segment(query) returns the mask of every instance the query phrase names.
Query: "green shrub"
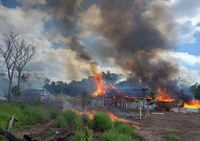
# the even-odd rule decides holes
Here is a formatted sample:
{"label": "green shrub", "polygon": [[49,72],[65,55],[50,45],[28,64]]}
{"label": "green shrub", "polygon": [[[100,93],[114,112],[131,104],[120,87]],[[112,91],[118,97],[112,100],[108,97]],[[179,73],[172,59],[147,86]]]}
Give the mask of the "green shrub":
{"label": "green shrub", "polygon": [[63,114],[59,114],[56,118],[56,125],[60,127],[63,127],[67,125],[67,122],[64,117]]}
{"label": "green shrub", "polygon": [[132,127],[125,123],[119,121],[115,121],[117,122],[114,122],[114,126],[116,130],[120,133],[125,134],[132,137],[132,138],[137,140],[144,141],[144,137],[142,136],[133,129]]}
{"label": "green shrub", "polygon": [[75,127],[76,130],[78,130],[82,128],[82,121],[80,116],[75,113],[75,112],[71,110],[68,110],[64,112],[59,115],[56,119],[56,121],[57,125],[62,127],[68,125]]}
{"label": "green shrub", "polygon": [[22,123],[27,124],[33,124],[38,122],[42,122],[48,120],[50,116],[48,111],[47,110],[47,109],[42,108],[38,106],[28,106],[23,110],[23,114],[24,114],[22,118],[21,116],[22,122]]}
{"label": "green shrub", "polygon": [[8,122],[12,116],[12,115],[16,115],[16,117],[18,120],[18,122],[14,122],[13,128],[16,128],[22,125],[33,124],[40,122],[42,122],[50,119],[56,116],[56,114],[59,115],[59,111],[57,110],[58,111],[51,110],[47,108],[45,108],[39,105],[31,105],[23,104],[12,102],[2,102],[1,100],[0,105],[0,128],[6,129],[4,128],[6,128]]}
{"label": "green shrub", "polygon": [[73,136],[73,141],[92,141],[92,138],[93,134],[92,130],[91,130],[87,127],[85,128],[81,131],[76,131],[74,137]]}
{"label": "green shrub", "polygon": [[181,138],[175,133],[171,133],[167,135],[166,138],[167,141],[181,141]]}
{"label": "green shrub", "polygon": [[108,116],[103,113],[97,113],[94,115],[93,124],[93,128],[96,130],[103,131],[107,131],[113,128],[113,123]]}
{"label": "green shrub", "polygon": [[128,134],[123,134],[117,131],[117,130],[111,129],[113,130],[105,131],[102,135],[102,141],[132,141],[131,135],[130,137]]}
{"label": "green shrub", "polygon": [[47,134],[49,136],[53,135],[58,133],[58,132],[57,128],[54,128],[52,127],[48,129]]}
{"label": "green shrub", "polygon": [[56,119],[60,112],[59,110],[55,109],[49,109],[49,115],[51,119]]}
{"label": "green shrub", "polygon": [[19,86],[15,85],[17,86],[13,86],[11,92],[12,90],[13,95],[16,96],[20,96],[21,95],[21,91]]}

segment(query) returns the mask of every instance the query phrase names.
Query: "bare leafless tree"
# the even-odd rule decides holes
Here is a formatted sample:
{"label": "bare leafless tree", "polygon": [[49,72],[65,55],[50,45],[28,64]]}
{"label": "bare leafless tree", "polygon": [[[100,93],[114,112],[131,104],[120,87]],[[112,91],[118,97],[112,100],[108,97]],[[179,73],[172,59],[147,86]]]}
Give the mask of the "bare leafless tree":
{"label": "bare leafless tree", "polygon": [[22,51],[22,53],[20,57],[19,58],[18,60],[17,58],[16,65],[16,69],[18,73],[18,85],[20,88],[20,84],[21,76],[23,70],[26,65],[32,58],[35,54],[35,46],[32,44],[27,43],[23,38],[21,41]]}
{"label": "bare leafless tree", "polygon": [[9,81],[8,96],[8,100],[11,100],[12,98],[11,90],[12,86],[12,83],[14,72],[16,68],[16,63],[18,59],[19,59],[22,54],[22,49],[23,49],[21,45],[20,44],[20,40],[18,36],[18,34],[13,34],[15,33],[11,32],[8,34],[3,34],[2,38],[5,45],[0,47],[0,53],[3,57],[7,70],[8,77]]}
{"label": "bare leafless tree", "polygon": [[8,33],[10,34],[3,34],[2,38],[5,45],[1,46],[0,49],[0,53],[3,57],[5,64],[6,64],[7,72],[9,80],[8,99],[9,100],[13,99],[12,98],[11,90],[12,86],[12,82],[15,69],[18,73],[18,86],[20,86],[20,82],[21,74],[25,66],[32,58],[35,54],[35,46],[32,44],[28,44],[24,39],[19,37],[19,35],[12,32]]}

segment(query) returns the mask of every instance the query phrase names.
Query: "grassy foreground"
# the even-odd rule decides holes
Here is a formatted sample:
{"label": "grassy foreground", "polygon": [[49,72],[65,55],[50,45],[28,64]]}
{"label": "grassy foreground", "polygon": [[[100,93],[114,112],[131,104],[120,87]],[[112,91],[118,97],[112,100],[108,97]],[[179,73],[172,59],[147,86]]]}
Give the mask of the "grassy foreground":
{"label": "grassy foreground", "polygon": [[14,130],[25,125],[32,125],[43,122],[51,120],[55,121],[54,127],[49,129],[47,136],[51,136],[61,129],[71,129],[72,134],[69,139],[73,141],[91,141],[95,140],[102,141],[123,141],[121,140],[128,141],[144,141],[144,138],[133,129],[133,128],[126,124],[118,121],[112,122],[108,116],[102,113],[96,113],[91,121],[87,115],[79,116],[73,110],[68,110],[63,112],[58,110],[53,109],[45,108],[39,105],[27,105],[15,103],[0,102],[0,128],[6,129],[7,123],[11,116],[15,114],[19,121],[14,123],[13,130]]}
{"label": "grassy foreground", "polygon": [[29,125],[34,124],[40,122],[46,121],[51,119],[55,119],[56,117],[59,113],[59,111],[55,109],[51,109],[45,108],[39,105],[31,105],[15,103],[1,102],[0,103],[0,128],[5,129],[6,129],[8,121],[13,116],[11,115],[15,115],[18,120],[18,121],[13,124],[13,127],[14,129],[24,125]]}

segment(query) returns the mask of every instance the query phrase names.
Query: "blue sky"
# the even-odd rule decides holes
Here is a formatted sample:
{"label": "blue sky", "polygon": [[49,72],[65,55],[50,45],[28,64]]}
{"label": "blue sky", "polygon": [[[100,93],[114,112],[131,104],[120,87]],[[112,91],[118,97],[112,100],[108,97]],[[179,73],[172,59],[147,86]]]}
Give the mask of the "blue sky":
{"label": "blue sky", "polygon": [[[66,47],[62,46],[68,43],[68,38],[64,37],[59,33],[60,31],[56,30],[50,30],[54,25],[58,25],[56,21],[52,19],[52,15],[43,11],[38,11],[35,5],[40,4],[45,4],[45,0],[0,0],[0,29],[2,32],[6,32],[10,29],[20,33],[25,36],[32,41],[33,37],[36,43],[40,45],[38,48],[38,56],[33,60],[34,68],[32,68],[30,64],[27,68],[27,70],[32,70],[39,73],[46,75],[52,79],[59,80],[63,80],[73,79],[81,77],[86,77],[83,72],[87,72],[88,66],[80,63],[80,61],[76,60],[76,53],[69,50],[61,50]],[[173,56],[174,58],[178,59],[182,74],[187,79],[191,79],[191,81],[199,81],[198,77],[200,77],[199,71],[200,69],[200,16],[200,0],[194,0],[187,6],[187,10],[184,10],[186,3],[187,5],[188,0],[171,0],[169,8],[173,15],[174,19],[177,23],[178,31],[177,40],[177,44],[175,48],[169,55]],[[98,17],[98,8],[93,5],[91,7],[88,5],[84,7],[88,8],[83,13],[79,14],[84,17],[84,19],[80,19],[81,27],[84,28],[82,33],[79,36],[83,45],[88,44],[89,47],[94,44],[95,40],[98,42],[104,42],[101,37],[97,36],[91,32],[89,28],[93,28],[98,25],[93,26],[84,24],[91,24],[91,20],[97,21],[99,20],[94,18]],[[120,68],[110,68],[108,64],[104,65],[104,61],[100,61],[100,66],[103,67],[102,70],[110,70],[116,72],[120,72]],[[78,72],[76,77],[73,78],[68,74],[74,66],[74,68],[78,67],[84,71],[82,72]],[[39,71],[39,65],[43,67],[43,69]],[[97,58],[95,53],[90,55]],[[54,31],[53,37],[50,35],[52,31]],[[27,8],[31,8],[28,12]],[[56,77],[52,77],[53,74]],[[91,40],[94,38],[94,41]],[[51,58],[54,57],[54,60]],[[54,68],[57,68],[55,71]],[[87,21],[83,21],[86,19]]]}
{"label": "blue sky", "polygon": [[188,43],[182,44],[180,42],[174,50],[178,52],[188,52],[190,54],[194,55],[198,55],[199,57],[200,53],[200,32],[196,32],[198,33],[195,33],[194,38],[196,39],[195,43]]}

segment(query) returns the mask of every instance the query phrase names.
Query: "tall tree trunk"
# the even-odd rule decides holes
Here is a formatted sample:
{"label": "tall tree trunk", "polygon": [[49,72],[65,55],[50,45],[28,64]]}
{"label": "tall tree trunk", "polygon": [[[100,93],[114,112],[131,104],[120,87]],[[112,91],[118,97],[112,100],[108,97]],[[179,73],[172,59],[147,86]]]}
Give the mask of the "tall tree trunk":
{"label": "tall tree trunk", "polygon": [[20,87],[21,77],[21,70],[19,70],[18,73],[18,85],[17,83],[18,87]]}
{"label": "tall tree trunk", "polygon": [[11,91],[12,85],[12,79],[9,79],[9,83],[8,92],[8,100],[11,101],[12,99],[12,95]]}

